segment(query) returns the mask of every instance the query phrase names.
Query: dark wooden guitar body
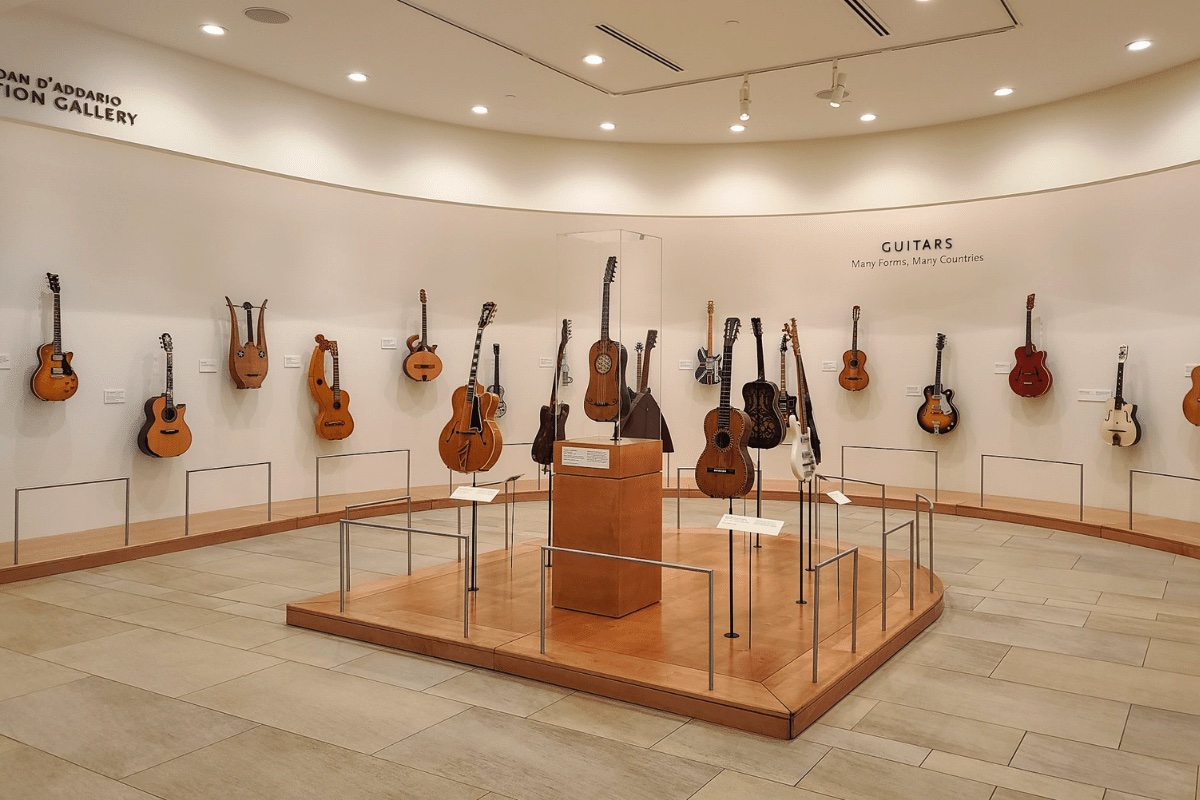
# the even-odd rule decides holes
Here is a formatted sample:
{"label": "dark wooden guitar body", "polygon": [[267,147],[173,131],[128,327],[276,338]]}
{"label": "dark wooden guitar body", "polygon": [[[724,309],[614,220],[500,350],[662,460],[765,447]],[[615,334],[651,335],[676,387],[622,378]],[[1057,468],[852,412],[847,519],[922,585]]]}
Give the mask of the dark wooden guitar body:
{"label": "dark wooden guitar body", "polygon": [[945,434],[951,432],[957,425],[959,421],[959,414],[952,402],[954,394],[953,390],[943,389],[941,403],[935,402],[935,386],[927,385],[924,389],[924,400],[917,412],[917,419],[920,427],[927,432],[933,434]]}
{"label": "dark wooden guitar body", "polygon": [[549,404],[541,406],[539,427],[531,446],[531,457],[535,463],[545,466],[553,464],[554,442],[565,440],[565,426],[570,407],[565,403],[559,403],[557,393],[565,364],[566,345],[571,336],[571,320],[563,319],[556,367]]}
{"label": "dark wooden guitar body", "polygon": [[176,457],[187,451],[192,443],[192,435],[184,419],[186,405],[178,404],[168,409],[166,394],[147,399],[144,408],[146,420],[138,434],[138,444],[140,451],[149,456],[161,458]]}
{"label": "dark wooden guitar body", "polygon": [[589,381],[584,400],[586,414],[593,420],[603,422],[617,420],[628,407],[629,393],[626,381],[628,354],[624,346],[617,342],[610,340],[595,342],[589,350]]}
{"label": "dark wooden guitar body", "polygon": [[268,355],[265,332],[265,311],[267,300],[263,301],[260,307],[257,329],[257,342],[251,334],[250,318],[253,308],[248,301],[240,307],[247,314],[247,341],[240,342],[237,309],[227,295],[226,300],[230,315],[230,336],[228,366],[230,377],[238,389],[255,389],[260,388],[268,372]]}
{"label": "dark wooden guitar body", "polygon": [[[628,411],[620,424],[621,435],[633,438],[650,439],[659,439],[662,443],[662,453],[674,453],[673,441],[668,427],[660,408],[649,387],[649,374],[652,352],[657,342],[657,330],[649,330],[647,334],[645,354],[638,361],[637,367],[638,390],[630,402]],[[641,342],[638,347],[640,353]]]}
{"label": "dark wooden guitar body", "polygon": [[721,430],[719,423],[720,408],[710,410],[704,419],[705,447],[697,461],[695,477],[698,488],[710,497],[723,498],[741,497],[751,490],[754,482],[754,466],[748,450],[751,425],[749,417],[741,409],[731,408],[729,430]]}
{"label": "dark wooden guitar body", "polygon": [[1196,426],[1200,426],[1200,367],[1197,367],[1192,370],[1191,375],[1192,386],[1185,396],[1183,402],[1183,413],[1188,422]]}
{"label": "dark wooden guitar body", "polygon": [[465,473],[470,473],[489,470],[499,458],[503,445],[502,434],[493,419],[499,404],[499,398],[495,395],[484,391],[482,385],[475,383],[474,398],[468,399],[468,386],[457,387],[452,396],[453,417],[442,429],[438,444],[440,458],[452,470]]}
{"label": "dark wooden guitar body", "polygon": [[761,319],[752,317],[751,323],[756,340],[759,373],[757,379],[744,384],[742,391],[745,412],[751,423],[748,445],[752,448],[769,449],[776,447],[783,441],[787,430],[787,423],[780,411],[780,391],[777,385],[765,379]]}
{"label": "dark wooden guitar body", "polygon": [[1029,398],[1042,396],[1050,390],[1053,382],[1052,374],[1046,365],[1047,353],[1033,347],[1031,354],[1024,345],[1014,351],[1016,364],[1009,375],[1009,385],[1013,392],[1019,396]]}
{"label": "dark wooden guitar body", "polygon": [[74,395],[78,388],[78,378],[71,366],[72,352],[63,352],[59,361],[55,357],[55,344],[49,343],[37,348],[38,366],[30,380],[30,386],[33,394],[43,401],[65,401]]}

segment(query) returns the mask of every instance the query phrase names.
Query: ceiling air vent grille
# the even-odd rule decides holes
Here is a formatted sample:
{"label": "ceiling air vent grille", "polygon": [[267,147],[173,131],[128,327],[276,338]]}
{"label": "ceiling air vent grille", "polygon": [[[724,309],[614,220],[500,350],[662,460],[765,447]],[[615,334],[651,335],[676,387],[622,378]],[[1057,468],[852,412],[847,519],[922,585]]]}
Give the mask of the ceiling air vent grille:
{"label": "ceiling air vent grille", "polygon": [[266,7],[251,7],[244,10],[244,15],[251,20],[256,22],[268,24],[283,24],[288,22],[292,18],[287,13]]}
{"label": "ceiling air vent grille", "polygon": [[864,23],[874,31],[877,35],[882,37],[890,35],[890,32],[879,17],[861,0],[843,0],[843,2],[861,18]]}
{"label": "ceiling air vent grille", "polygon": [[675,72],[681,72],[685,70],[670,60],[612,27],[604,24],[596,25],[597,29]]}

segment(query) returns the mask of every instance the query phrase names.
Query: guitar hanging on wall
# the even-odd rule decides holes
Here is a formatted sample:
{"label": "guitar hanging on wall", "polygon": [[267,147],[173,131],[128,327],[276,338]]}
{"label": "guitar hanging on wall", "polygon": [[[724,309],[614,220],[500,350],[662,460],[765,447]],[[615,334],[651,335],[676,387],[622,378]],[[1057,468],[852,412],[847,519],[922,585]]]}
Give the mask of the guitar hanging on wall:
{"label": "guitar hanging on wall", "polygon": [[1196,426],[1200,426],[1200,365],[1193,368],[1190,374],[1192,385],[1191,389],[1185,395],[1182,406],[1184,415],[1188,422]]}
{"label": "guitar hanging on wall", "polygon": [[713,326],[714,302],[710,300],[707,304],[707,334],[706,347],[697,350],[697,366],[695,372],[695,377],[698,382],[704,385],[714,385],[720,382],[721,362],[721,355],[713,355]]}
{"label": "guitar hanging on wall", "polygon": [[792,434],[792,446],[790,458],[790,465],[794,476],[801,481],[809,481],[814,477],[817,460],[812,443],[809,425],[808,414],[805,410],[808,401],[802,361],[798,343],[798,334],[796,320],[792,317],[789,327],[785,325],[785,333],[790,337],[797,368],[797,379],[798,391],[796,409],[788,421]]}
{"label": "guitar hanging on wall", "polygon": [[1123,380],[1125,364],[1128,356],[1128,347],[1123,344],[1119,350],[1116,383],[1113,398],[1107,401],[1107,413],[1100,427],[1102,440],[1114,446],[1127,447],[1137,444],[1141,440],[1142,431],[1140,423],[1137,418],[1137,405],[1125,401],[1123,397]]}
{"label": "guitar hanging on wall", "polygon": [[719,406],[709,411],[704,420],[705,446],[697,462],[695,473],[696,484],[703,493],[713,498],[731,498],[744,496],[752,488],[754,481],[754,468],[748,451],[751,423],[746,413],[730,405],[733,345],[737,338],[740,326],[740,319],[731,317],[725,321],[724,344],[721,368],[721,400]]}
{"label": "guitar hanging on wall", "polygon": [[954,430],[959,421],[959,413],[952,403],[954,392],[942,386],[942,356],[946,338],[944,334],[938,332],[936,345],[937,353],[937,363],[934,384],[926,386],[923,391],[924,399],[917,412],[917,420],[920,427],[927,432],[933,434],[946,434]]}
{"label": "guitar hanging on wall", "polygon": [[230,336],[228,366],[230,376],[237,389],[255,389],[260,388],[268,372],[268,355],[265,331],[265,309],[268,301],[264,299],[259,309],[259,313],[256,342],[253,323],[253,305],[247,300],[240,306],[246,317],[246,338],[243,343],[240,338],[237,309],[227,295],[226,300],[230,316]]}
{"label": "guitar hanging on wall", "polygon": [[751,431],[747,446],[752,448],[770,449],[779,445],[784,438],[787,422],[780,414],[780,391],[777,385],[765,379],[765,368],[762,344],[762,327],[760,318],[754,317],[751,321],[752,332],[755,336],[758,372],[757,378],[744,384],[742,391],[745,412],[751,421]]}
{"label": "guitar hanging on wall", "polygon": [[865,369],[867,358],[865,353],[858,348],[858,330],[860,315],[860,307],[855,305],[852,310],[853,329],[851,349],[842,354],[844,366],[838,377],[839,386],[848,391],[860,391],[866,388],[869,382],[869,376]]}
{"label": "guitar hanging on wall", "polygon": [[559,344],[556,368],[549,404],[541,407],[539,428],[533,440],[531,448],[531,457],[535,463],[545,466],[553,464],[554,442],[565,440],[565,426],[569,411],[569,404],[558,402],[557,394],[565,361],[566,346],[571,336],[571,321],[565,318],[562,323],[561,339]]}
{"label": "guitar hanging on wall", "polygon": [[1014,351],[1016,363],[1009,376],[1009,384],[1013,392],[1019,396],[1029,398],[1042,396],[1050,390],[1054,378],[1046,365],[1046,351],[1039,351],[1032,341],[1032,312],[1035,301],[1035,293],[1027,296],[1026,315],[1026,343]]}
{"label": "guitar hanging on wall", "polygon": [[786,322],[783,327],[783,334],[781,338],[780,351],[780,408],[781,416],[785,421],[796,414],[797,406],[797,396],[787,394],[787,361],[786,357],[788,352],[789,330]]}
{"label": "guitar hanging on wall", "polygon": [[485,302],[481,311],[468,381],[465,385],[456,388],[452,396],[452,417],[442,430],[438,442],[439,454],[446,466],[453,471],[471,473],[489,470],[500,457],[503,444],[502,436],[493,418],[500,401],[496,395],[484,391],[477,378],[483,329],[493,321],[497,306],[494,302]]}
{"label": "guitar hanging on wall", "polygon": [[585,412],[589,418],[599,422],[617,421],[628,409],[629,396],[626,381],[627,352],[624,346],[610,338],[609,327],[611,286],[614,280],[617,267],[617,258],[613,256],[608,258],[603,281],[603,294],[600,339],[591,346],[589,353],[589,381],[584,400]]}
{"label": "guitar hanging on wall", "polygon": [[427,333],[427,297],[425,289],[421,289],[419,294],[422,312],[421,334],[408,337],[406,344],[410,352],[405,357],[402,363],[402,370],[407,377],[415,381],[424,382],[435,380],[441,373],[443,368],[441,359],[436,353],[437,345],[429,345]]}
{"label": "guitar hanging on wall", "polygon": [[504,398],[505,391],[500,382],[500,343],[493,343],[494,365],[494,383],[487,387],[486,391],[497,396],[499,400],[495,415],[498,420],[506,414],[507,408]]}
{"label": "guitar hanging on wall", "polygon": [[146,420],[138,434],[138,444],[140,451],[149,456],[161,458],[176,457],[187,451],[192,441],[192,434],[184,419],[186,404],[175,405],[173,397],[173,345],[171,337],[167,332],[160,335],[160,344],[166,355],[166,374],[165,391],[160,395],[149,398],[144,405]]}
{"label": "guitar hanging on wall", "polygon": [[637,369],[638,389],[630,405],[630,410],[619,426],[623,435],[634,438],[651,439],[661,439],[663,453],[673,453],[674,449],[671,435],[658,403],[652,394],[649,384],[651,354],[656,346],[658,331],[652,329],[647,332],[644,355],[639,342]]}
{"label": "guitar hanging on wall", "polygon": [[[354,422],[348,410],[350,395],[340,387],[339,357],[337,342],[318,334],[314,337],[316,342],[310,361],[308,380],[310,394],[319,406],[314,425],[317,436],[327,440],[341,440],[350,436],[354,428]],[[333,382],[331,387],[327,382],[325,371],[325,352],[331,353],[333,368]]]}
{"label": "guitar hanging on wall", "polygon": [[73,396],[78,388],[78,379],[71,362],[74,353],[62,351],[59,275],[46,272],[49,289],[54,294],[53,341],[38,348],[37,352],[39,363],[30,380],[30,386],[34,395],[44,401],[64,401]]}

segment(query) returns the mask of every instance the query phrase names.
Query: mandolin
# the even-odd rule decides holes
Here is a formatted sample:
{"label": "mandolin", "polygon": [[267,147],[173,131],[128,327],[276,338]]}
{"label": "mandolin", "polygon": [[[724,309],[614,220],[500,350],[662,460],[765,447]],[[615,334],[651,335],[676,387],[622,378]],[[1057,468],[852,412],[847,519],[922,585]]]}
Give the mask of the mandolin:
{"label": "mandolin", "polygon": [[1102,440],[1114,446],[1125,447],[1137,444],[1141,440],[1142,431],[1137,415],[1137,405],[1125,401],[1123,397],[1123,379],[1124,369],[1128,354],[1128,347],[1124,345],[1119,349],[1116,383],[1113,398],[1107,401],[1107,413],[1100,427]]}
{"label": "mandolin", "polygon": [[589,381],[584,400],[586,416],[598,422],[617,421],[628,409],[629,395],[626,383],[627,352],[621,343],[611,340],[609,330],[611,284],[614,280],[617,267],[617,257],[608,257],[603,283],[603,295],[600,339],[589,350]]}
{"label": "mandolin", "polygon": [[860,307],[856,305],[852,310],[853,329],[851,349],[842,354],[844,366],[838,377],[839,385],[847,391],[859,391],[865,389],[869,382],[869,376],[865,369],[867,358],[865,353],[858,348],[858,330],[860,315]]}
{"label": "mandolin", "polygon": [[640,342],[637,349],[638,353],[637,366],[638,389],[631,402],[629,411],[621,423],[620,428],[622,435],[636,438],[661,440],[663,453],[673,453],[674,449],[671,435],[658,403],[651,393],[649,382],[651,354],[657,343],[658,330],[649,330],[647,334],[644,353]]}
{"label": "mandolin", "polygon": [[425,289],[421,289],[419,294],[422,312],[421,334],[408,337],[406,344],[410,352],[405,357],[402,363],[402,369],[405,375],[414,381],[427,382],[435,379],[441,374],[443,367],[441,359],[436,353],[437,345],[429,345],[427,334],[427,295]]}
{"label": "mandolin", "polygon": [[705,445],[696,465],[695,478],[698,488],[706,495],[717,498],[731,498],[744,496],[754,484],[754,469],[748,450],[751,422],[745,412],[730,406],[733,345],[739,332],[740,320],[732,317],[725,321],[724,345],[721,366],[721,404],[707,413],[704,421]]}
{"label": "mandolin", "polygon": [[438,442],[439,454],[448,468],[456,472],[471,473],[489,470],[500,457],[503,444],[500,431],[493,419],[500,399],[494,394],[484,391],[477,378],[483,329],[492,322],[497,306],[491,301],[484,303],[481,311],[468,381],[465,385],[456,388],[452,396],[452,417],[442,430]]}
{"label": "mandolin", "polygon": [[814,450],[809,422],[807,387],[798,342],[798,334],[796,320],[792,317],[789,327],[784,327],[790,337],[797,368],[797,380],[798,390],[796,410],[790,418],[789,425],[793,435],[790,464],[794,476],[801,481],[809,481],[814,477],[817,460]]}
{"label": "mandolin", "polygon": [[[316,343],[310,361],[308,378],[309,392],[319,406],[314,425],[317,436],[327,440],[338,440],[347,438],[353,432],[354,422],[348,410],[350,399],[348,392],[340,388],[339,358],[337,342],[317,333],[315,339]],[[325,352],[331,353],[333,368],[333,384],[329,386],[325,374]]]}
{"label": "mandolin", "polygon": [[53,341],[38,348],[37,353],[39,363],[37,368],[31,377],[30,386],[33,394],[43,401],[64,401],[73,396],[78,388],[78,379],[71,363],[73,352],[63,352],[61,339],[60,290],[59,275],[46,272],[49,287],[54,296],[54,330]]}
{"label": "mandolin", "polygon": [[1038,397],[1047,393],[1052,385],[1053,377],[1046,365],[1047,352],[1038,350],[1032,342],[1032,312],[1035,301],[1035,293],[1027,296],[1026,315],[1026,343],[1014,351],[1016,363],[1009,376],[1009,384],[1013,392],[1022,397]]}
{"label": "mandolin", "polygon": [[504,397],[505,391],[500,382],[500,343],[493,343],[494,363],[494,383],[487,387],[486,391],[497,396],[499,400],[498,406],[494,417],[498,419],[505,415],[507,409]]}
{"label": "mandolin", "polygon": [[148,399],[145,404],[146,420],[138,434],[138,444],[140,451],[149,456],[161,458],[176,457],[187,451],[192,441],[192,434],[184,419],[186,404],[175,405],[173,398],[173,345],[171,337],[167,332],[160,335],[160,344],[166,355],[166,380],[164,393]]}
{"label": "mandolin", "polygon": [[946,434],[955,429],[959,421],[959,413],[952,403],[954,392],[942,386],[942,357],[946,336],[938,332],[936,345],[937,353],[935,384],[926,386],[923,391],[924,399],[917,412],[918,423],[922,429],[931,434]]}
{"label": "mandolin", "polygon": [[1183,412],[1187,421],[1194,425],[1200,426],[1200,366],[1196,366],[1191,372],[1192,388],[1188,391],[1183,400]]}
{"label": "mandolin", "polygon": [[707,305],[707,346],[697,350],[697,366],[695,372],[695,377],[698,382],[705,385],[715,385],[720,381],[721,359],[720,355],[713,356],[713,328],[714,302],[710,300]]}
{"label": "mandolin", "polygon": [[760,318],[754,317],[751,321],[752,330],[756,340],[758,374],[757,378],[744,384],[742,391],[744,402],[744,409],[751,422],[751,431],[748,443],[751,448],[771,449],[779,445],[785,436],[787,423],[780,413],[780,391],[777,385],[765,379],[765,369],[762,345],[762,327]]}
{"label": "mandolin", "polygon": [[246,316],[246,341],[241,343],[240,338],[237,310],[227,295],[226,300],[230,316],[230,336],[228,366],[230,376],[237,389],[259,389],[268,373],[268,356],[265,332],[265,310],[267,303],[265,299],[260,306],[256,340],[253,323],[253,307],[249,300],[240,305]]}
{"label": "mandolin", "polygon": [[788,325],[785,323],[783,327],[783,333],[780,346],[780,412],[785,421],[796,414],[797,404],[797,396],[787,394],[787,382],[786,378],[787,368],[786,356],[788,351],[789,331]]}
{"label": "mandolin", "polygon": [[559,346],[555,374],[549,404],[541,407],[539,428],[532,442],[531,455],[533,462],[546,466],[553,463],[554,443],[565,439],[565,426],[569,411],[569,404],[558,402],[557,394],[565,361],[566,346],[571,336],[571,321],[565,318],[562,323],[561,340]]}

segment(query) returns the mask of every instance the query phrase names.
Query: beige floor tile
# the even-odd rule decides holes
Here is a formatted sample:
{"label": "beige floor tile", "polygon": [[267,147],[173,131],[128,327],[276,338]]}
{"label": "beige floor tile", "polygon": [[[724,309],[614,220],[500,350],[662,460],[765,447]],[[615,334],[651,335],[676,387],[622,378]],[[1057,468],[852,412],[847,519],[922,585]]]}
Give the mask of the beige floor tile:
{"label": "beige floor tile", "polygon": [[8,595],[0,610],[0,647],[31,655],[67,645],[98,639],[131,630],[131,626],[121,622],[54,605]]}
{"label": "beige floor tile", "polygon": [[1026,731],[927,710],[880,702],[855,726],[854,730],[880,737],[905,742],[932,750],[938,750],[994,763],[1007,764],[1019,745]]}
{"label": "beige floor tile", "polygon": [[1200,626],[1191,621],[1174,621],[1161,619],[1155,620],[1144,620],[1115,615],[1092,614],[1086,626],[1092,629],[1125,633],[1192,644],[1200,644]]}
{"label": "beige floor tile", "polygon": [[981,596],[966,594],[956,591],[955,587],[951,587],[944,592],[944,603],[946,608],[951,609],[970,611],[975,609],[985,598]]}
{"label": "beige floor tile", "polygon": [[187,701],[349,749],[369,754],[461,712],[468,707],[460,703],[302,664],[283,663],[270,668],[188,695]]}
{"label": "beige floor tile", "polygon": [[261,727],[132,776],[127,782],[167,800],[198,800],[204,797],[225,800],[328,800],[332,798],[393,798],[397,800],[473,800],[485,794],[484,790],[269,727]]}
{"label": "beige floor tile", "polygon": [[831,709],[818,719],[819,723],[832,727],[850,729],[854,727],[878,704],[876,700],[859,696],[852,693],[841,700]]}
{"label": "beige floor tile", "polygon": [[[329,565],[256,553],[246,553],[235,557],[206,564],[199,567],[206,572],[244,580],[243,586],[259,582],[318,592],[326,590],[330,583],[336,588],[337,578],[337,563]],[[222,591],[237,587],[227,586]]]}
{"label": "beige floor tile", "polygon": [[224,598],[187,592],[171,590],[163,594],[158,598],[175,603],[205,609],[215,609],[228,604],[228,600]]}
{"label": "beige floor tile", "polygon": [[652,746],[687,722],[688,718],[668,713],[582,693],[575,693],[559,700],[531,715],[530,719],[647,748]]}
{"label": "beige floor tile", "polygon": [[0,586],[0,591],[29,599],[52,604],[60,604],[80,600],[104,592],[103,588],[55,577],[51,577]]}
{"label": "beige floor tile", "polygon": [[443,723],[434,726],[378,753],[380,757],[418,768],[525,800],[556,800],[567,797],[577,800],[671,800],[688,798],[719,773],[717,768],[607,739],[482,708],[473,708]]}
{"label": "beige floor tile", "polygon": [[1200,716],[1134,705],[1131,710],[1120,749],[1126,751],[1200,766]]}
{"label": "beige floor tile", "polygon": [[991,591],[996,589],[1002,581],[1002,578],[996,578],[947,572],[942,569],[940,565],[935,565],[935,572],[945,587],[960,587],[980,589]]}
{"label": "beige floor tile", "polygon": [[248,618],[236,617],[187,630],[180,633],[187,636],[249,650],[296,635],[298,631],[281,624],[270,623]]}
{"label": "beige floor tile", "polygon": [[121,621],[145,627],[171,632],[178,632],[230,619],[231,616],[213,610],[194,607],[171,602],[157,607],[120,616]]}
{"label": "beige floor tile", "polygon": [[691,800],[828,800],[829,795],[822,795],[800,788],[775,782],[729,770],[724,770],[701,790],[692,796]]}
{"label": "beige floor tile", "polygon": [[1105,791],[1104,800],[1152,800],[1142,795],[1138,795],[1130,794],[1109,789]]}
{"label": "beige floor tile", "polygon": [[81,570],[76,572],[64,573],[56,577],[62,579],[95,586],[103,587],[114,582],[116,579],[108,576],[97,574],[88,570]]}
{"label": "beige floor tile", "polygon": [[799,738],[811,742],[847,751],[869,755],[895,762],[917,766],[929,755],[930,749],[904,742],[876,736],[856,730],[848,730],[813,724],[803,731]]}
{"label": "beige floor tile", "polygon": [[994,598],[987,598],[974,610],[978,612],[1071,626],[1082,627],[1088,618],[1089,612],[1073,609],[1051,606],[1047,604]]}
{"label": "beige floor tile", "polygon": [[1149,598],[1163,598],[1167,581],[1052,568],[984,561],[971,572],[972,576],[991,578],[1014,579],[1099,591],[1111,591]]}
{"label": "beige floor tile", "polygon": [[101,588],[112,591],[120,591],[141,596],[162,599],[174,591],[154,584],[122,579],[116,579]]}
{"label": "beige floor tile", "polygon": [[1104,788],[1044,774],[1036,770],[1031,771],[982,761],[938,751],[934,751],[924,765],[924,769],[993,784],[999,787],[1057,800],[1102,800]]}
{"label": "beige floor tile", "polygon": [[1123,610],[1128,616],[1131,611],[1145,612],[1150,615],[1145,618],[1154,619],[1160,613],[1167,613],[1195,618],[1200,617],[1200,603],[1180,603],[1163,599],[1145,598],[1110,592],[1104,592],[1097,604],[1104,613],[1116,613]]}
{"label": "beige floor tile", "polygon": [[[294,635],[255,648],[255,651],[290,661],[298,662],[329,669],[378,652],[376,649],[355,641],[308,631],[296,633],[297,629],[288,628]],[[359,677],[373,677],[367,674]]]}
{"label": "beige floor tile", "polygon": [[1121,791],[1133,792],[1161,800],[1194,800],[1197,789],[1197,772],[1195,767],[1142,755],[1034,734],[1028,734],[1011,763],[1013,767],[1080,782],[1085,781]]}
{"label": "beige floor tile", "polygon": [[829,747],[801,739],[786,741],[773,739],[694,720],[677,730],[654,746],[653,750],[786,784],[795,784],[829,751]]}
{"label": "beige floor tile", "polygon": [[932,800],[989,800],[994,786],[865,755],[832,749],[799,783],[799,787],[846,800],[895,797],[902,791],[902,796]]}
{"label": "beige floor tile", "polygon": [[[992,796],[992,800],[1048,800],[1040,796],[1014,790],[1003,787],[998,787]],[[1109,796],[1106,793],[1105,797]]]}
{"label": "beige floor tile", "polygon": [[237,551],[231,550],[221,546],[211,546],[192,550],[187,550],[148,557],[144,561],[154,563],[186,568],[190,568],[237,555]]}
{"label": "beige floor tile", "polygon": [[86,642],[41,653],[41,658],[143,689],[175,697],[278,664],[278,660],[264,655],[151,629],[135,629],[99,640]]}
{"label": "beige floor tile", "polygon": [[1142,664],[1148,644],[1148,635],[1137,636],[1124,631],[1110,631],[1022,619],[999,615],[947,610],[937,624],[936,631],[943,634],[990,641],[995,643],[1080,656],[1127,664]]}
{"label": "beige floor tile", "polygon": [[1053,599],[1046,600],[1046,606],[1058,608],[1073,609],[1091,614],[1093,613],[1126,617],[1137,619],[1150,620],[1157,619],[1158,615],[1154,612],[1133,607],[1127,608],[1080,603]]}
{"label": "beige floor tile", "polygon": [[[223,592],[252,585],[255,581],[247,579],[203,572],[196,572],[187,576],[161,581],[159,585],[173,590],[205,595],[213,595]],[[222,559],[216,562],[209,562],[201,567],[215,564],[226,563],[232,559]]]}
{"label": "beige floor tile", "polygon": [[0,783],[5,797],[15,800],[143,800],[155,800],[154,796],[25,745],[18,745],[11,749],[0,749]]}
{"label": "beige floor tile", "polygon": [[85,673],[74,670],[36,658],[5,649],[0,649],[0,701],[60,685],[86,677]]}
{"label": "beige floor tile", "polygon": [[1154,669],[1189,675],[1200,676],[1200,645],[1183,643],[1167,640],[1151,639],[1144,666]]}
{"label": "beige floor tile", "polygon": [[281,608],[273,608],[243,603],[234,603],[220,606],[216,610],[226,614],[278,624],[286,624],[286,612]]}
{"label": "beige floor tile", "polygon": [[182,578],[195,574],[194,570],[162,564],[154,563],[146,560],[140,560],[95,568],[94,572],[107,576],[133,582],[144,584],[160,585],[164,581]]}
{"label": "beige floor tile", "polygon": [[990,675],[1009,650],[1008,645],[985,641],[946,635],[936,632],[938,628],[934,627],[894,656],[896,660],[984,676]]}
{"label": "beige floor tile", "polygon": [[414,654],[381,650],[338,666],[335,670],[402,687],[418,690],[423,690],[468,671],[469,667],[450,662]]}
{"label": "beige floor tile", "polygon": [[431,694],[498,711],[525,717],[538,711],[572,693],[567,689],[484,669],[476,669],[446,680],[426,690]]}
{"label": "beige floor tile", "polygon": [[279,586],[262,583],[257,583],[247,586],[218,593],[218,597],[224,598],[230,602],[234,602],[271,607],[281,607],[287,604],[312,597],[313,593],[310,590]]}
{"label": "beige floor tile", "polygon": [[1071,569],[1079,559],[1078,554],[1065,553],[1008,546],[997,546],[976,542],[960,543],[939,540],[936,544],[936,556],[939,561],[944,556],[954,556],[982,561],[994,561],[1014,564],[1066,569]]}
{"label": "beige floor tile", "polygon": [[110,618],[116,618],[128,614],[163,606],[165,602],[158,599],[117,591],[106,591],[83,599],[60,604],[66,607]]}
{"label": "beige floor tile", "polygon": [[1078,589],[1015,579],[1006,579],[997,587],[997,591],[1046,599],[1053,599],[1079,603],[1093,604],[1097,603],[1101,595],[1100,591],[1087,589]]}
{"label": "beige floor tile", "polygon": [[255,727],[252,723],[98,677],[89,678],[0,702],[0,734],[22,742],[109,777],[119,779]]}
{"label": "beige floor tile", "polygon": [[1089,554],[1081,557],[1074,568],[1078,570],[1113,575],[1162,580],[1200,583],[1200,570],[1193,567],[1175,564],[1167,553],[1134,547],[1127,555],[1115,556],[1100,556]]}

